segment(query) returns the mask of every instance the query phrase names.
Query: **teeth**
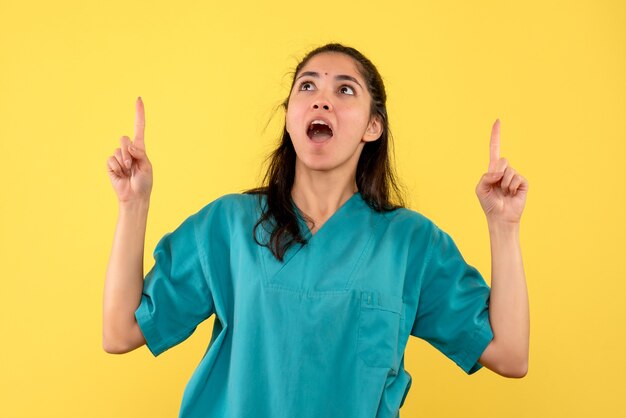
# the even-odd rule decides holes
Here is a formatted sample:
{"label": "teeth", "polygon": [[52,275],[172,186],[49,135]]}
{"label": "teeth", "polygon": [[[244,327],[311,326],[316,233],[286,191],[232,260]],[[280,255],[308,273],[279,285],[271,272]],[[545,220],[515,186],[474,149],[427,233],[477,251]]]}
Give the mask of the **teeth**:
{"label": "teeth", "polygon": [[[328,123],[322,120],[318,119],[311,122],[307,131],[307,135],[312,139],[318,135],[316,134],[328,133],[332,138],[333,134],[332,129]],[[316,128],[315,125],[321,126],[325,126],[328,128],[324,129],[320,128]],[[330,132],[323,132],[327,130]]]}

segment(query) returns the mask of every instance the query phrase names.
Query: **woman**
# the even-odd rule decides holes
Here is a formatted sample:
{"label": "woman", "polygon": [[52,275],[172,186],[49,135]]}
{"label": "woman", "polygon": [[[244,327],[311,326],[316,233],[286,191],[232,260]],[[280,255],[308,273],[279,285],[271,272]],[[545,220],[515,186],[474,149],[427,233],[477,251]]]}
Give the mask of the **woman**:
{"label": "woman", "polygon": [[289,96],[285,101],[286,121],[281,143],[271,156],[264,187],[222,196],[206,205],[159,241],[154,252],[155,264],[142,281],[143,245],[153,172],[145,151],[143,103],[138,99],[136,136],[132,146],[127,136],[108,162],[110,177],[120,203],[119,219],[105,284],[103,349],[111,353],[125,353],[145,344],[155,356],[188,338],[201,321],[216,313],[211,344],[184,391],[180,417],[397,417],[411,384],[411,377],[404,369],[404,350],[410,334],[426,340],[470,375],[485,366],[503,376],[521,377],[526,374],[528,351],[528,304],[518,234],[528,183],[499,156],[499,120],[493,126],[489,169],[475,189],[488,221],[492,246],[492,289],[476,269],[466,263],[451,237],[421,214],[391,202],[391,190],[399,194],[389,161],[389,132],[384,85],[374,65],[355,49],[330,43],[310,52],[297,66]]}

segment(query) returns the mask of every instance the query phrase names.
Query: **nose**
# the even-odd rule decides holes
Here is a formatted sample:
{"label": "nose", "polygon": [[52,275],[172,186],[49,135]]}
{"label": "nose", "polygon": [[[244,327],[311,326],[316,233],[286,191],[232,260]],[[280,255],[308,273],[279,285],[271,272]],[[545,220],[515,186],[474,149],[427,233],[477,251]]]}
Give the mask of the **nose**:
{"label": "nose", "polygon": [[319,109],[320,107],[326,110],[331,110],[332,107],[329,101],[320,98],[314,102],[313,103],[313,108],[315,109]]}

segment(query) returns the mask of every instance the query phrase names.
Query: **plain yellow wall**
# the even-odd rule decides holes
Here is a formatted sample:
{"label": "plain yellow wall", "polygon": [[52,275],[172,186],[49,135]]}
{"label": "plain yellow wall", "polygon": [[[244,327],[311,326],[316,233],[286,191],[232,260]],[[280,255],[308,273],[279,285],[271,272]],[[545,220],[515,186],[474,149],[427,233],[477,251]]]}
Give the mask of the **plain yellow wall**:
{"label": "plain yellow wall", "polygon": [[258,185],[264,156],[273,147],[283,120],[278,112],[265,132],[264,126],[288,91],[289,73],[307,50],[332,40],[358,48],[377,65],[385,80],[398,171],[409,192],[410,207],[423,213],[452,235],[469,263],[477,267],[490,284],[490,254],[487,224],[473,189],[488,167],[490,127],[496,118],[501,118],[501,155],[529,181],[529,194],[521,225],[521,243],[530,298],[531,338],[529,374],[523,379],[506,379],[485,368],[470,377],[425,341],[411,338],[404,361],[414,383],[401,411],[402,417],[614,417],[626,410],[623,393],[626,368],[623,357],[626,334],[624,242],[626,125],[626,6],[624,1],[428,2],[275,2],[270,6],[259,2],[47,1],[0,0],[0,134],[1,178],[0,255],[2,268],[0,298],[0,415],[4,417],[177,417],[183,389],[208,345],[214,317],[204,322],[188,340],[155,359],[145,347],[121,356],[104,353],[101,345],[103,284],[117,216],[117,202],[107,174],[106,162],[124,134],[132,136],[135,98],[142,95],[146,110],[146,147],[154,168],[154,184],[146,239],[145,272],[153,265],[152,252],[159,238],[212,199]]}

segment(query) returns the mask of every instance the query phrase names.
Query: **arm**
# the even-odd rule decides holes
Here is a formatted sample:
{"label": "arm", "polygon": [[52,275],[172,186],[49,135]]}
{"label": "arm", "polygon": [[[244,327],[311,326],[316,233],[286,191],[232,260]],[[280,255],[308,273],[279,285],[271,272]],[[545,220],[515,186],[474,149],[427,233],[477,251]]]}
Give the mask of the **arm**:
{"label": "arm", "polygon": [[507,224],[489,223],[492,264],[492,278],[489,311],[490,321],[494,334],[494,339],[488,346],[478,361],[486,367],[499,374],[509,377],[523,377],[527,374],[529,351],[529,307],[527,290],[519,240],[519,224]]}
{"label": "arm", "polygon": [[508,377],[522,377],[527,374],[529,351],[529,304],[519,240],[519,229],[521,216],[524,208],[528,191],[528,181],[509,165],[507,158],[500,158],[500,124],[499,119],[493,124],[490,145],[490,160],[488,172],[484,174],[476,188],[476,192],[487,219],[490,234],[492,265],[492,282],[489,309],[490,322],[493,330],[494,338],[480,357],[479,362],[495,372]]}
{"label": "arm", "polygon": [[146,343],[135,318],[135,311],[140,304],[143,287],[143,261],[144,243],[152,181],[152,166],[146,154],[144,137],[145,115],[143,102],[139,97],[136,103],[135,140],[132,144],[127,136],[120,137],[121,147],[115,150],[115,155],[110,157],[107,162],[109,176],[119,202],[119,215],[112,249],[106,275],[103,299],[103,348],[108,353],[126,353]]}
{"label": "arm", "polygon": [[106,352],[119,354],[131,351],[145,344],[145,339],[138,325],[134,314],[140,303],[143,286],[143,265],[144,245],[149,201],[137,201],[130,203],[120,203],[118,221],[104,285],[103,310],[103,348]]}

